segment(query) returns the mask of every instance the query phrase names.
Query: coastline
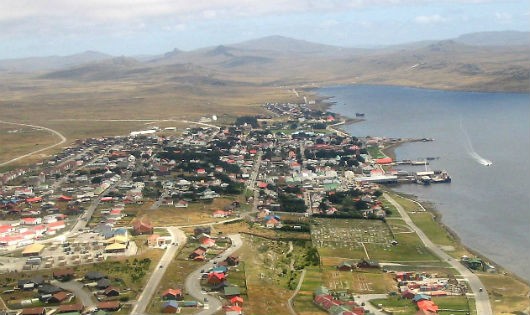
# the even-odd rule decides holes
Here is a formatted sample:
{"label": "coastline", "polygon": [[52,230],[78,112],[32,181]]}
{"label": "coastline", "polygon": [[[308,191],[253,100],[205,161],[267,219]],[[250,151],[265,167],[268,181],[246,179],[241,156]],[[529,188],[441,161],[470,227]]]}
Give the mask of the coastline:
{"label": "coastline", "polygon": [[[413,196],[399,192],[389,185],[385,187],[393,193],[415,201],[421,204],[433,217],[435,222],[454,239],[456,244],[471,254],[484,260],[495,266],[497,270],[497,274],[510,277],[530,287],[530,281],[524,279],[515,273],[494,261],[490,258],[476,250],[464,244],[458,234],[447,225],[442,222],[443,215],[440,211],[436,209],[435,205],[427,201],[418,201],[417,196]],[[316,101],[315,107],[323,108],[329,111],[336,102],[331,101],[335,96],[321,96],[316,91],[320,87],[303,89],[312,93]],[[334,113],[346,122],[332,128],[344,133],[348,133],[341,127],[364,121],[364,119],[356,119]],[[402,144],[409,141],[404,141],[390,144],[381,151],[395,161],[396,157],[395,150]],[[442,91],[452,91],[485,93],[506,93],[506,91],[478,91],[476,90],[470,91],[442,89],[438,89]],[[415,87],[398,85],[382,84],[376,84],[380,86],[394,86],[407,87],[421,89],[436,89],[427,87]],[[340,86],[363,85],[372,85],[370,84],[345,84]],[[521,94],[529,94],[529,92],[518,92]],[[517,92],[508,92],[511,93],[519,93]]]}
{"label": "coastline", "polygon": [[[431,86],[427,85],[416,85],[393,83],[383,83],[385,84],[378,83],[362,82],[350,83],[346,83],[336,82],[336,84],[330,84],[323,86],[317,86],[305,88],[299,88],[300,91],[304,91],[314,93],[318,96],[318,93],[313,91],[321,88],[330,87],[362,86],[369,86],[398,87],[415,89],[426,90],[433,90],[451,92],[483,93],[489,93],[493,94],[502,93],[527,94],[530,94],[530,89],[521,91],[519,90],[504,90],[494,89],[496,90],[488,89],[472,88],[464,87],[460,88],[456,87],[444,87],[436,85]],[[334,97],[330,96],[331,97],[322,97],[322,99],[331,99]]]}

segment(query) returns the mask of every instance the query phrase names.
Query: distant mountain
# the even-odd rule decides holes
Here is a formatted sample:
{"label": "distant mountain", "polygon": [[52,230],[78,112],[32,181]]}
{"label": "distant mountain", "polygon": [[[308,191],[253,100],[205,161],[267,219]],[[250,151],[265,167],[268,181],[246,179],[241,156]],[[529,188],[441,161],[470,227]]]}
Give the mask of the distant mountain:
{"label": "distant mountain", "polygon": [[266,51],[270,51],[282,53],[307,54],[319,54],[324,53],[329,54],[348,51],[349,53],[359,49],[347,48],[316,43],[282,36],[274,35],[246,41],[230,45],[230,47],[247,50]]}
{"label": "distant mountain", "polygon": [[57,79],[80,80],[92,80],[96,81],[101,80],[113,80],[122,79],[134,75],[138,72],[137,68],[141,68],[143,64],[135,59],[126,57],[118,57],[89,63],[88,63],[61,70],[50,72],[40,77],[47,79]]}
{"label": "distant mountain", "polygon": [[494,32],[485,32],[465,34],[458,37],[453,40],[463,44],[475,46],[519,46],[530,45],[530,32],[512,31],[498,31]]}
{"label": "distant mountain", "polygon": [[223,56],[232,57],[234,56],[230,51],[234,49],[227,47],[223,45],[219,45],[213,49],[209,50],[205,53],[208,56]]}
{"label": "distant mountain", "polygon": [[[216,86],[241,86],[245,85],[260,86],[348,84],[354,82],[424,86],[452,89],[472,89],[525,91],[529,89],[527,77],[530,71],[530,46],[522,44],[525,32],[490,32],[464,35],[454,39],[419,42],[377,49],[364,50],[325,45],[279,36],[271,36],[229,45],[221,45],[189,51],[174,50],[151,58],[139,59],[123,57],[114,58],[96,53],[86,53],[75,56],[60,57],[62,62],[55,61],[52,66],[64,65],[62,69],[53,69],[38,78],[61,80],[100,81],[170,82],[181,86],[197,87],[201,85]],[[506,35],[503,41],[496,39],[501,35]],[[92,58],[101,60],[83,62]]]}
{"label": "distant mountain", "polygon": [[49,71],[67,68],[77,66],[86,63],[94,62],[112,58],[113,56],[94,51],[86,51],[81,53],[65,56],[32,57],[27,58],[11,59],[0,60],[0,71],[21,72],[27,72]]}

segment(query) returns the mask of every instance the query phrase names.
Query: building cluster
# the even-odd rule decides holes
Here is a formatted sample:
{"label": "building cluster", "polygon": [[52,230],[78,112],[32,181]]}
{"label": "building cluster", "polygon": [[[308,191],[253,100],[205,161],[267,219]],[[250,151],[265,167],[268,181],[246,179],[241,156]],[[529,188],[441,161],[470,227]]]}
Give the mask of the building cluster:
{"label": "building cluster", "polygon": [[323,309],[329,313],[335,315],[363,315],[368,314],[368,311],[364,309],[364,307],[355,302],[353,295],[348,293],[345,291],[337,291],[331,290],[325,287],[318,287],[313,294],[313,302],[319,307]]}
{"label": "building cluster", "polygon": [[[18,280],[16,289],[23,291],[28,298],[19,302],[22,306],[34,304],[36,298],[43,306],[36,307],[26,307],[21,309],[20,314],[50,314],[79,315],[83,314],[104,315],[108,312],[117,311],[122,307],[120,299],[127,295],[124,288],[120,288],[118,282],[111,280],[105,275],[96,271],[90,271],[80,278],[76,279],[74,269],[64,268],[55,270],[52,274],[54,281],[51,281],[41,276],[35,276]],[[90,305],[84,305],[80,303],[75,303],[76,296],[74,290],[65,288],[64,282],[69,282],[72,281],[79,282],[79,288],[86,288],[81,290],[88,290],[94,297],[98,301]],[[68,284],[68,288],[73,287]]]}
{"label": "building cluster", "polygon": [[439,277],[425,273],[411,272],[396,272],[394,279],[396,280],[398,289],[402,296],[410,299],[419,294],[431,296],[440,296],[463,295],[467,292],[467,288],[466,284],[454,279]]}

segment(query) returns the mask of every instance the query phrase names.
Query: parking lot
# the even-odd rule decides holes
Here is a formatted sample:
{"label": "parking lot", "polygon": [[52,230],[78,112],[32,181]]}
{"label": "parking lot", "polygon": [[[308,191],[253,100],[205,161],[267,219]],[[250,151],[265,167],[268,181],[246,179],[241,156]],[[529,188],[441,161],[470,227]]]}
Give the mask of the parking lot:
{"label": "parking lot", "polygon": [[20,270],[30,270],[48,268],[53,268],[65,266],[95,263],[99,261],[104,261],[106,258],[114,256],[126,256],[135,255],[137,251],[137,245],[131,240],[128,247],[125,252],[113,253],[105,253],[105,248],[108,244],[104,238],[97,233],[91,232],[84,232],[63,242],[56,242],[46,245],[41,254],[40,259],[34,258],[20,259],[17,264],[13,266]]}

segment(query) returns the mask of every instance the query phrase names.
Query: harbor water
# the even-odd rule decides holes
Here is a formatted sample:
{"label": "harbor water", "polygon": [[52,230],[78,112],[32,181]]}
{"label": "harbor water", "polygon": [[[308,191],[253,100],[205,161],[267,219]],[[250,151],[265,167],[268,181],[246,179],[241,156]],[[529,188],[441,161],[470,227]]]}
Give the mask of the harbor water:
{"label": "harbor water", "polygon": [[[428,185],[402,185],[395,187],[398,191],[415,195],[418,199],[431,202],[442,215],[442,222],[455,232],[466,246],[482,254],[530,282],[530,194],[528,183],[530,176],[530,94],[459,92],[388,86],[355,85],[323,88],[317,91],[322,96],[331,97],[331,111],[354,118],[358,112],[364,114],[365,121],[345,126],[344,130],[355,136],[376,136],[396,138],[434,138],[436,141],[407,143],[400,146],[395,151],[398,160],[417,160],[431,158],[429,168],[447,170],[452,178],[452,184]],[[416,166],[420,172],[425,166]]]}

